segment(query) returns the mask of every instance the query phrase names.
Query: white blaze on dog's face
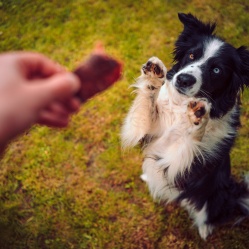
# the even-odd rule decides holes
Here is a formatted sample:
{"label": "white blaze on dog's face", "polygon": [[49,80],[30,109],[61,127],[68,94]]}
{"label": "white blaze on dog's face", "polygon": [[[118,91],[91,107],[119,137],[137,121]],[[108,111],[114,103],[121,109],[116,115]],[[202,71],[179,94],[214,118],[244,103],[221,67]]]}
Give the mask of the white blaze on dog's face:
{"label": "white blaze on dog's face", "polygon": [[[208,71],[216,77],[222,73],[219,65],[215,66],[213,65],[209,65],[209,60],[218,56],[221,49],[224,43],[217,39],[213,39],[205,42],[202,49],[201,46],[198,46],[191,51],[186,55],[185,61],[186,65],[181,68],[174,76],[172,80],[172,84],[176,87],[179,92],[188,96],[195,96],[200,92],[205,80],[204,77],[206,71]],[[208,91],[206,94],[209,94]],[[205,91],[204,94],[205,95]]]}

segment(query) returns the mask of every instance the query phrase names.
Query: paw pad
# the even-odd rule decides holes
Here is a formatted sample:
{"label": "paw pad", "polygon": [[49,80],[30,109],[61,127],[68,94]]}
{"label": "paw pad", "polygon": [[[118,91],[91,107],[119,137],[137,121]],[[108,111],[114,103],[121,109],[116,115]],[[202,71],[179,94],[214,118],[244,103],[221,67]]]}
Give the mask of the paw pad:
{"label": "paw pad", "polygon": [[143,72],[147,75],[151,73],[158,78],[162,78],[164,77],[164,73],[163,70],[158,63],[153,63],[152,61],[148,61],[142,68]]}
{"label": "paw pad", "polygon": [[206,113],[207,111],[205,105],[205,103],[201,101],[197,102],[198,101],[190,101],[189,106],[188,104],[189,112],[192,121],[195,125],[199,125],[200,122],[203,117]]}
{"label": "paw pad", "polygon": [[206,112],[205,107],[200,107],[200,109],[199,109],[194,113],[197,118],[199,118],[203,116],[204,116],[204,115]]}

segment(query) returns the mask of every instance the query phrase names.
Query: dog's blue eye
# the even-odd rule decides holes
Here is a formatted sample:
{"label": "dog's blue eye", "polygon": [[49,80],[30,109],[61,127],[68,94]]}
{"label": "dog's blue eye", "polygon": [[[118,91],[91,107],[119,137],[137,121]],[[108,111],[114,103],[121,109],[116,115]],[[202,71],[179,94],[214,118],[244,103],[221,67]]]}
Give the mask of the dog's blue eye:
{"label": "dog's blue eye", "polygon": [[214,68],[213,71],[215,74],[219,74],[220,73],[220,69],[218,68]]}

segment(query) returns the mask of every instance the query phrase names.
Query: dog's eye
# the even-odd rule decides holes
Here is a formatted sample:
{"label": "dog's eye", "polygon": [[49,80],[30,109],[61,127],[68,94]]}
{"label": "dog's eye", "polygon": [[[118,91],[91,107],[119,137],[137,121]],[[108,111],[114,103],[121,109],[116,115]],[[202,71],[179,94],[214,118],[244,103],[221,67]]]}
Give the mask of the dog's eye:
{"label": "dog's eye", "polygon": [[189,59],[194,60],[194,54],[192,53],[190,54],[189,55]]}
{"label": "dog's eye", "polygon": [[213,71],[215,74],[219,74],[220,73],[220,69],[218,68],[214,68]]}

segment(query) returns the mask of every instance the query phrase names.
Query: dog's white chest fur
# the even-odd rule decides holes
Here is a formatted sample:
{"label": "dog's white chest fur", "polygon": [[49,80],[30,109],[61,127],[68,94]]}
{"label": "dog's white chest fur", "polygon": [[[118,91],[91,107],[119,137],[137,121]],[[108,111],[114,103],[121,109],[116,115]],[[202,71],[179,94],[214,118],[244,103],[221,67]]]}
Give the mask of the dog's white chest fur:
{"label": "dog's white chest fur", "polygon": [[[218,152],[215,148],[220,141],[231,136],[235,136],[236,131],[230,127],[229,122],[233,113],[237,111],[235,108],[222,118],[214,120],[210,119],[201,121],[199,125],[194,125],[191,119],[191,114],[188,107],[188,103],[193,100],[178,95],[173,89],[166,85],[161,88],[157,101],[158,119],[151,126],[150,134],[153,138],[151,142],[145,147],[144,152],[145,158],[143,164],[143,175],[140,177],[147,182],[152,196],[156,199],[167,201],[172,201],[179,195],[179,191],[174,186],[175,177],[179,174],[184,174],[190,167],[195,157],[202,161],[205,165],[205,159],[202,154],[203,151],[207,152],[210,156],[215,157]],[[206,109],[209,110],[208,104]],[[200,137],[197,133],[201,133]]]}

